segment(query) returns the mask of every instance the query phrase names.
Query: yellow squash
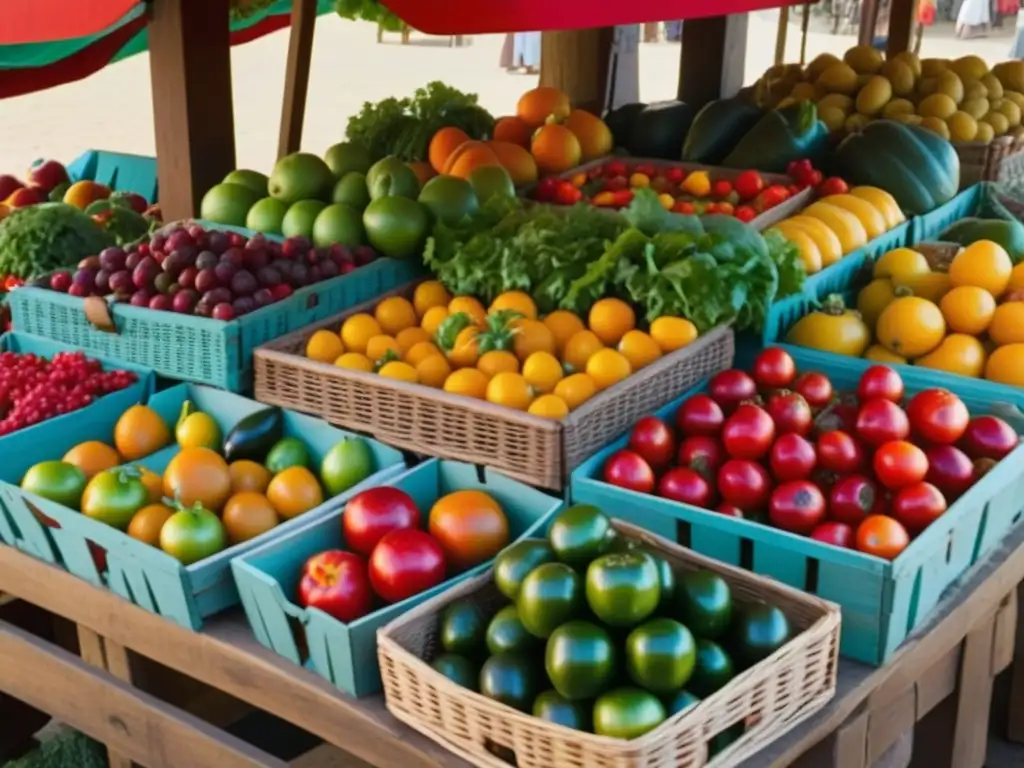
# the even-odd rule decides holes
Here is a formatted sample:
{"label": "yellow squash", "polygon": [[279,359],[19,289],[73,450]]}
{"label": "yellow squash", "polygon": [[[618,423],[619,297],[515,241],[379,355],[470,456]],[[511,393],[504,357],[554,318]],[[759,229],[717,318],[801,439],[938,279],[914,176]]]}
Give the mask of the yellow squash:
{"label": "yellow squash", "polygon": [[864,246],[868,240],[867,232],[860,220],[846,209],[820,201],[814,203],[803,211],[804,215],[820,220],[833,231],[840,241],[844,255]]}
{"label": "yellow squash", "polygon": [[838,207],[848,211],[858,218],[864,228],[869,239],[873,239],[885,233],[888,229],[886,221],[881,212],[870,203],[858,197],[847,194],[826,196],[820,202]]}
{"label": "yellow squash", "polygon": [[836,234],[821,220],[807,216],[799,215],[785,220],[775,226],[788,237],[791,232],[802,231],[812,238],[820,253],[823,267],[827,267],[836,262],[843,256],[842,244]]}

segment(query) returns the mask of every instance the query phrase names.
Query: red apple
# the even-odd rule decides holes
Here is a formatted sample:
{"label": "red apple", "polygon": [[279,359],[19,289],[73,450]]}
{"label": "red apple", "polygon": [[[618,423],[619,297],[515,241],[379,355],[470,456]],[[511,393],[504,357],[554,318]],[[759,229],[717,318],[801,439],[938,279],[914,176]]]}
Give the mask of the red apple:
{"label": "red apple", "polygon": [[629,450],[620,450],[610,456],[604,464],[603,480],[616,486],[643,493],[652,493],[655,486],[655,474],[649,464],[636,452]]}
{"label": "red apple", "polygon": [[377,544],[386,534],[398,529],[416,529],[420,527],[421,515],[412,497],[400,489],[388,486],[382,486],[361,492],[348,501],[342,516],[342,525],[347,546],[356,552],[369,556]]}
{"label": "red apple", "polygon": [[676,449],[675,437],[671,428],[663,421],[653,416],[648,416],[640,419],[635,425],[630,435],[629,442],[629,448],[639,454],[654,470],[661,470],[667,468],[673,461]]}
{"label": "red apple", "polygon": [[373,595],[366,562],[355,553],[338,550],[329,550],[311,557],[303,566],[299,589],[299,602],[303,607],[319,609],[343,622],[351,622],[369,613],[373,604]]}
{"label": "red apple", "polygon": [[15,177],[11,175],[0,175],[0,201],[5,201],[17,190],[22,188],[26,185]]}
{"label": "red apple", "polygon": [[70,179],[64,165],[54,160],[46,160],[31,168],[28,175],[29,182],[39,187],[47,194],[61,184],[69,183]]}
{"label": "red apple", "polygon": [[7,198],[5,202],[9,207],[16,208],[21,208],[41,203],[46,201],[46,197],[38,188],[32,187],[23,187],[16,190]]}

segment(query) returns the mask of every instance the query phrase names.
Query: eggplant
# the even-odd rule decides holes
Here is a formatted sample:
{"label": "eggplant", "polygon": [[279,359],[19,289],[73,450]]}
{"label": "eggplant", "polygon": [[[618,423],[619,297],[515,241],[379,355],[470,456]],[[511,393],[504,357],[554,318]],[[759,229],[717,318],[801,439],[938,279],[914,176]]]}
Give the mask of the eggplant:
{"label": "eggplant", "polygon": [[278,408],[267,408],[248,415],[238,422],[225,439],[223,448],[225,457],[228,462],[244,459],[256,461],[262,464],[271,448],[284,437],[284,423],[283,412]]}

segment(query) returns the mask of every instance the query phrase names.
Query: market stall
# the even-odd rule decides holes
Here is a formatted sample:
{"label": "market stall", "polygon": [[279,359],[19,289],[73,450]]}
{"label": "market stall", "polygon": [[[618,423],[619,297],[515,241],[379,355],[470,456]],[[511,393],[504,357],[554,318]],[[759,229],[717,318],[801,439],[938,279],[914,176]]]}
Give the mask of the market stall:
{"label": "market stall", "polygon": [[[606,26],[685,17],[679,101],[601,109],[606,61],[579,92],[544,80],[498,118],[443,82],[366,107],[323,155],[298,151],[316,2],[266,12],[292,20],[280,153],[262,170],[234,168],[232,120],[203,121],[208,104],[230,102],[228,4],[165,0],[143,10],[111,2],[103,15],[68,16],[61,35],[107,39],[146,27],[152,62],[159,162],[101,152],[35,167],[27,180],[0,177],[0,265],[14,329],[0,340],[0,594],[54,615],[54,632],[29,631],[0,616],[0,691],[107,744],[110,764],[181,765],[184,746],[195,765],[284,765],[282,760],[225,731],[229,716],[257,708],[309,732],[327,744],[308,764],[341,750],[374,765],[830,765],[985,764],[994,680],[1015,661],[1010,736],[1024,710],[1017,595],[1024,576],[1021,486],[1024,481],[1024,225],[1013,189],[1001,184],[1024,147],[1024,64],[923,59],[907,52],[912,4],[893,2],[889,56],[867,46],[773,68],[743,89],[736,75],[746,14],[772,2],[709,7],[663,2],[586,6],[589,22]],[[584,11],[572,4],[402,4],[388,6],[411,26],[436,35],[531,29],[571,36]],[[44,28],[28,14],[8,33],[27,43]],[[580,61],[600,62],[603,31]]]}

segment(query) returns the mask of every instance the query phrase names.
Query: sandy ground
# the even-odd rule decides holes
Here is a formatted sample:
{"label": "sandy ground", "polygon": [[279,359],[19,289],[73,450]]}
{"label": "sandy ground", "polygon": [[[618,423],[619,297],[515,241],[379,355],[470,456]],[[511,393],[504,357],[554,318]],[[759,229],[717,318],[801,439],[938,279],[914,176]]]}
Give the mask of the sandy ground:
{"label": "sandy ground", "polygon": [[[510,113],[520,93],[535,84],[535,76],[508,74],[498,66],[502,36],[476,36],[468,47],[449,48],[447,39],[414,37],[411,45],[401,46],[393,34],[382,44],[376,44],[374,26],[326,16],[318,20],[303,148],[317,152],[342,139],[347,119],[365,102],[408,93],[433,78],[479,94],[482,104],[497,115]],[[53,157],[67,162],[89,147],[152,155],[154,149],[148,57],[141,55],[107,68],[86,80],[39,93],[0,102],[0,173],[19,173],[38,157]],[[288,34],[285,30],[232,50],[238,166],[269,170],[276,148]],[[640,88],[643,101],[675,97],[679,44],[659,43],[640,46]],[[1012,37],[1012,20],[988,39],[966,41],[952,39],[946,30],[933,30],[925,37],[922,55],[954,57],[974,52],[992,63],[1005,59]],[[765,12],[751,18],[746,72],[749,83],[772,63],[777,12]],[[808,35],[808,58],[825,51],[840,53],[855,42],[851,36],[833,36],[821,31]],[[799,28],[791,24],[786,60],[799,59]]]}

